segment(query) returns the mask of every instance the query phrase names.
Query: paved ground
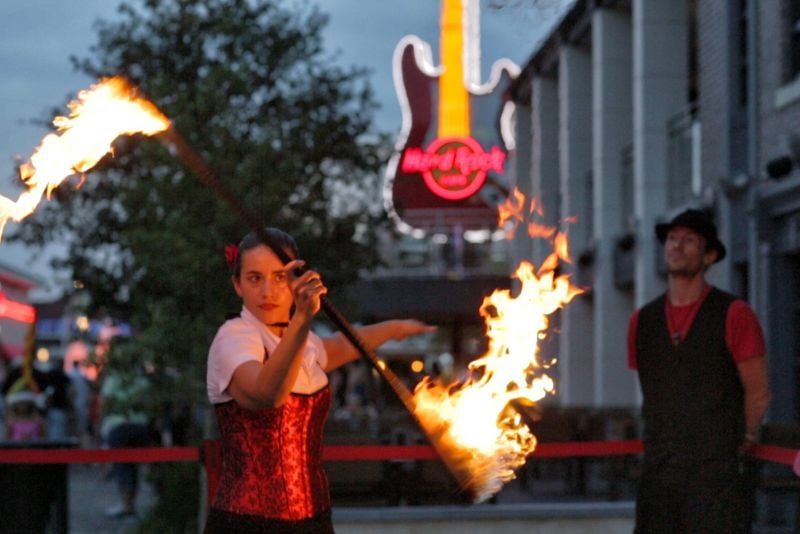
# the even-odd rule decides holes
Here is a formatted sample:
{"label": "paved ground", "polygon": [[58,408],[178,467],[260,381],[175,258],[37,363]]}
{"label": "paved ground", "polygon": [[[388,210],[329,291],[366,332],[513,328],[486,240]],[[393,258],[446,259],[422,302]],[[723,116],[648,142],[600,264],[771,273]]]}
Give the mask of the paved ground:
{"label": "paved ground", "polygon": [[[69,534],[123,534],[130,531],[137,521],[135,517],[113,519],[105,517],[105,510],[118,503],[118,494],[114,483],[104,475],[108,465],[91,465],[78,464],[69,466],[68,489]],[[426,513],[424,507],[421,512],[413,507],[400,507],[369,509],[358,511],[341,506],[333,513],[338,522],[338,530],[343,534],[360,534],[370,531],[378,525],[389,534],[434,532],[445,534],[439,521],[426,521],[421,524],[418,517],[403,527],[402,518],[389,517],[385,514],[410,514]],[[498,497],[496,510],[488,510],[495,514],[522,503],[537,503],[528,513],[534,513],[536,507],[547,508],[547,503],[557,502],[557,506],[569,506],[569,499],[559,494],[563,482],[547,489],[542,481],[531,482],[532,488],[521,489],[518,481],[512,481]],[[502,530],[496,517],[491,519],[499,532],[581,532],[580,525],[570,523],[576,530],[568,530],[563,522],[544,521],[540,510],[538,518],[527,517],[527,529],[536,524],[538,530],[514,529],[520,526],[509,523]],[[140,517],[154,504],[155,496],[153,490],[145,480],[147,466],[143,466],[140,473],[141,487],[137,501],[137,506]],[[630,532],[632,521],[632,510],[617,519],[607,519],[607,529],[601,532]],[[759,534],[784,534],[792,532],[791,528],[778,526],[772,527],[759,526],[753,530]],[[606,502],[606,506],[633,506],[629,495],[624,495],[621,501],[615,504]],[[368,521],[370,514],[384,514],[374,525]],[[465,534],[473,531],[460,524],[458,532]],[[468,512],[475,513],[480,507],[467,507]],[[430,523],[428,531],[419,527],[426,522]],[[514,510],[513,516],[525,515],[518,510]],[[485,531],[479,517],[479,532]],[[796,493],[790,496],[796,499]]]}
{"label": "paved ground", "polygon": [[[135,516],[121,519],[113,519],[106,517],[105,511],[119,502],[116,487],[113,481],[106,479],[105,472],[108,465],[97,465],[76,464],[69,466],[69,534],[117,534],[127,532],[136,522]],[[140,514],[154,504],[154,495],[152,489],[144,480],[146,467],[140,467],[140,489],[137,501],[137,510]]]}

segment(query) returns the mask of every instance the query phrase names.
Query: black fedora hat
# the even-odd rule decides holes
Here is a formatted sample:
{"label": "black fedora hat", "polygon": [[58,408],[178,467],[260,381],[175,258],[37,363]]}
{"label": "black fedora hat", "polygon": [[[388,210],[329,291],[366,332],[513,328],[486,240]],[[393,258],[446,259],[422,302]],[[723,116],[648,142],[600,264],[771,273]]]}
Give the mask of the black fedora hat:
{"label": "black fedora hat", "polygon": [[706,241],[707,249],[712,249],[717,251],[717,256],[715,263],[720,261],[726,256],[726,249],[723,243],[719,239],[717,233],[717,227],[709,214],[703,211],[695,209],[687,209],[673,218],[670,222],[657,224],[655,226],[655,233],[661,243],[665,242],[668,232],[676,227],[682,227],[690,229],[702,236]]}

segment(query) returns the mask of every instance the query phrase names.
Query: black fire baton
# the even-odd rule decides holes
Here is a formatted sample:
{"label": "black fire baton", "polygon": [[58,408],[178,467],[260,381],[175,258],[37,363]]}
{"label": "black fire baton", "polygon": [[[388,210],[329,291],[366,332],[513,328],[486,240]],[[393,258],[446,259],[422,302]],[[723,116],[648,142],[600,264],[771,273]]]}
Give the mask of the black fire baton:
{"label": "black fire baton", "polygon": [[[159,135],[173,154],[189,168],[201,182],[212,189],[245,223],[258,236],[261,241],[269,246],[284,264],[292,261],[287,253],[264,231],[265,227],[262,220],[247,210],[241,201],[220,179],[204,159],[194,150],[172,124],[168,129]],[[368,348],[349,322],[335,307],[324,294],[321,298],[321,308],[328,317],[357,350],[387,382],[409,412],[414,416],[415,403],[410,392],[391,369],[380,361],[374,351]]]}

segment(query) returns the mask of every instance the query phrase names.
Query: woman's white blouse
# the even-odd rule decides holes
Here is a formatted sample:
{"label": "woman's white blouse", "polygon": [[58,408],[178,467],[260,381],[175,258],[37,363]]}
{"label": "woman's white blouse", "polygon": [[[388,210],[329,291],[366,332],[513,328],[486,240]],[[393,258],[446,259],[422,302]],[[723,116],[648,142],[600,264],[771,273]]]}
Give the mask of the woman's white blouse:
{"label": "woman's white blouse", "polygon": [[[273,353],[281,339],[274,334],[262,323],[243,307],[240,317],[229,320],[220,327],[209,349],[207,373],[207,389],[209,400],[213,405],[233,399],[227,391],[234,372],[241,364],[253,360],[263,362],[265,353]],[[316,392],[328,383],[328,378],[324,370],[327,363],[327,356],[321,338],[312,332],[308,336],[305,347],[301,367],[291,391],[300,394],[310,394]]]}

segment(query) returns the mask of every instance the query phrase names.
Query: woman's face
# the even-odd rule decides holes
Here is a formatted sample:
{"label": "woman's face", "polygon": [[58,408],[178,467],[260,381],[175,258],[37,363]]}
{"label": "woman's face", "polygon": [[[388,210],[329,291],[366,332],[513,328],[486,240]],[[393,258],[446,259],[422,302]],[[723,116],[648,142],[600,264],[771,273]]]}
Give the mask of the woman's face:
{"label": "woman's face", "polygon": [[241,260],[241,273],[239,278],[233,277],[234,288],[243,301],[245,308],[262,322],[267,325],[288,321],[293,300],[288,283],[288,275],[284,270],[284,265],[271,249],[264,245],[259,245],[243,252]]}

